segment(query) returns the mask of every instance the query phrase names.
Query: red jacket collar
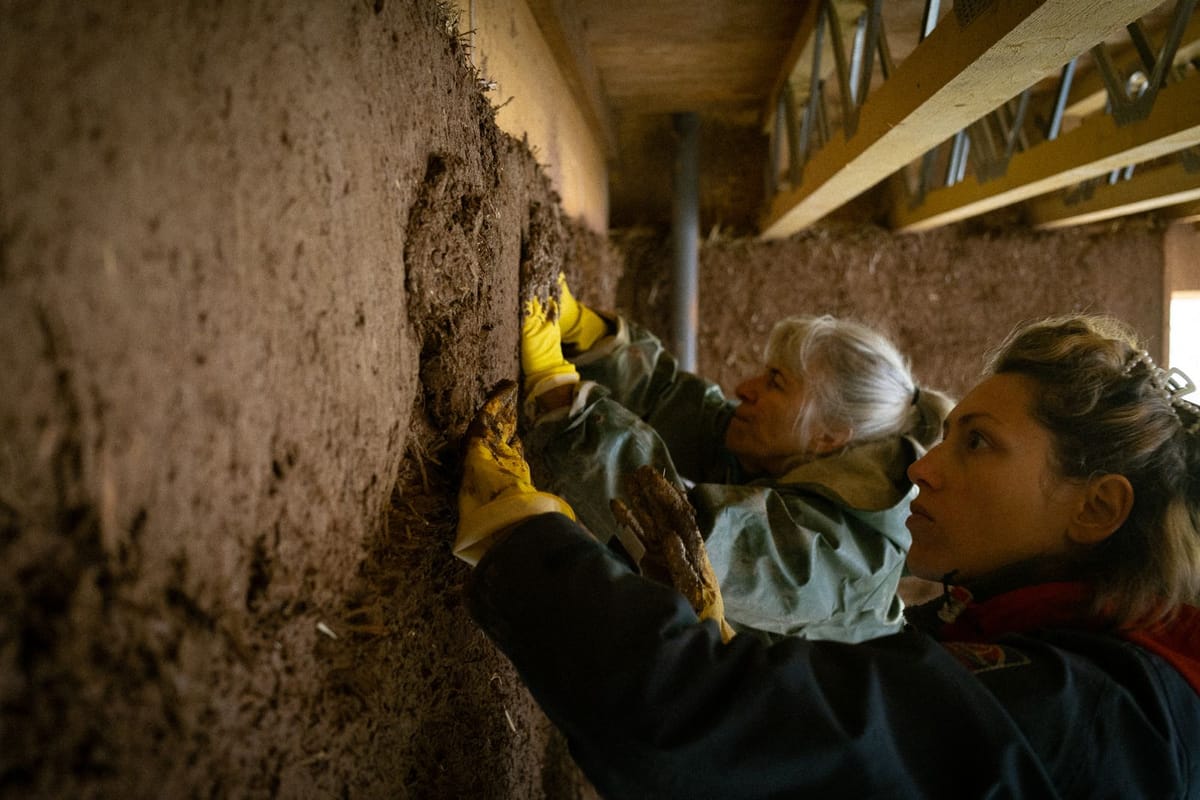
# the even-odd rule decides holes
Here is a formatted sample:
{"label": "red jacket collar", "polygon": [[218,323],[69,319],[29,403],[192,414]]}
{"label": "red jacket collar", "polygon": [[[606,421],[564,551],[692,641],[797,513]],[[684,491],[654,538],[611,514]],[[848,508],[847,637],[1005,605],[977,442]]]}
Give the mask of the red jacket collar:
{"label": "red jacket collar", "polygon": [[[1025,587],[976,603],[963,587],[950,587],[940,616],[944,622],[937,635],[942,641],[992,641],[1002,635],[1051,628],[1070,628],[1101,631],[1110,625],[1104,618],[1093,613],[1089,607],[1091,593],[1086,584],[1073,582],[1041,584]],[[1200,695],[1200,609],[1184,604],[1168,622],[1152,627],[1113,631],[1118,635],[1164,658],[1183,676],[1196,692]]]}
{"label": "red jacket collar", "polygon": [[1198,694],[1200,694],[1200,609],[1190,605],[1183,605],[1178,614],[1167,623],[1152,629],[1125,631],[1121,635],[1162,657],[1178,670]]}

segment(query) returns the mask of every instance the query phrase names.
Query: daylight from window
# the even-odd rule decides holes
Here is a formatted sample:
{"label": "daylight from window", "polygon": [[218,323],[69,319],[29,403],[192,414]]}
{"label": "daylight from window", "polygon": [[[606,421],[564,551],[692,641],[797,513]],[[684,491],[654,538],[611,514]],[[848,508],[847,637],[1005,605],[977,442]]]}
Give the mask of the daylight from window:
{"label": "daylight from window", "polygon": [[[1200,383],[1200,291],[1173,292],[1170,307],[1170,340],[1169,344],[1170,366],[1176,367],[1184,372],[1195,382]],[[1200,397],[1194,395],[1189,399],[1200,402]]]}

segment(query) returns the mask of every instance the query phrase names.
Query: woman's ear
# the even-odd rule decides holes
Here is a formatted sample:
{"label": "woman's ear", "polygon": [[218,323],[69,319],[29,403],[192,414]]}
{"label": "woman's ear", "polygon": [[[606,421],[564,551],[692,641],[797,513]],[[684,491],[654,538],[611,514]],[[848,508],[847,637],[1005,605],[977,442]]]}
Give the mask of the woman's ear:
{"label": "woman's ear", "polygon": [[840,428],[835,430],[828,429],[815,436],[811,443],[812,451],[820,455],[836,452],[848,445],[852,438],[852,430],[848,428]]}
{"label": "woman's ear", "polygon": [[1125,476],[1118,474],[1107,474],[1092,478],[1084,488],[1081,504],[1068,529],[1068,538],[1079,544],[1095,544],[1109,537],[1125,522],[1132,508],[1134,497],[1133,487]]}

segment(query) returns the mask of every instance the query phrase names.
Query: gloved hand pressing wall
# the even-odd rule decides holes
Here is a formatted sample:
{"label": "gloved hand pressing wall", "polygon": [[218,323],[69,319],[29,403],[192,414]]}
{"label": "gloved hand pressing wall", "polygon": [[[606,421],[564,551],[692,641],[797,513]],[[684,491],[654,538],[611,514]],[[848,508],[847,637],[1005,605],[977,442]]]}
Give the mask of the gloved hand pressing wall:
{"label": "gloved hand pressing wall", "polygon": [[612,499],[610,504],[619,524],[631,530],[647,549],[640,563],[642,575],[673,587],[687,599],[701,620],[713,619],[717,622],[723,642],[727,642],[736,634],[725,620],[720,587],[708,558],[704,543],[695,520],[695,513],[686,495],[649,465],[642,465],[627,478],[626,487],[631,505],[627,505],[619,499]]}
{"label": "gloved hand pressing wall", "polygon": [[537,418],[541,413],[569,405],[574,395],[574,388],[579,382],[579,375],[574,366],[564,358],[559,323],[548,318],[547,308],[535,297],[526,303],[521,329],[521,361],[526,399],[526,413],[532,418]]}
{"label": "gloved hand pressing wall", "polygon": [[517,387],[513,381],[503,381],[489,396],[468,428],[464,439],[463,478],[458,497],[459,519],[453,551],[456,556],[474,566],[492,545],[496,535],[527,518],[543,513],[558,512],[575,519],[574,512],[565,500],[555,495],[538,491],[533,485],[517,433]]}
{"label": "gloved hand pressing wall", "polygon": [[558,317],[562,342],[565,347],[581,352],[589,350],[597,341],[610,333],[607,322],[592,309],[577,301],[571,293],[564,273],[559,273],[558,286],[560,293],[559,306],[560,312]]}

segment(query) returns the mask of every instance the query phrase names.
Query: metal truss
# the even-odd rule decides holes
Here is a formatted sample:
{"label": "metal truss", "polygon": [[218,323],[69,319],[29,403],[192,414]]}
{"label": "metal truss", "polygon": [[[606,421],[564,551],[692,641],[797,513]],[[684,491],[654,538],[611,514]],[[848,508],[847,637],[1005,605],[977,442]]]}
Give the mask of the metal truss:
{"label": "metal truss", "polygon": [[[1148,0],[960,0],[954,4],[954,24],[938,26],[939,0],[926,1],[920,29],[921,41],[902,65],[892,63],[881,16],[882,0],[868,0],[856,18],[844,7],[850,0],[819,0],[806,20],[800,64],[809,68],[799,85],[785,74],[768,108],[772,143],[767,169],[769,197],[762,224],[764,237],[783,236],[808,225],[886,177],[896,177],[892,224],[899,230],[916,230],[962,218],[1043,192],[1098,178],[1117,183],[1134,177],[1136,163],[1200,143],[1200,130],[1193,130],[1190,109],[1163,110],[1162,103],[1200,105],[1187,63],[1177,64],[1180,55],[1192,59],[1196,25],[1192,17],[1199,0],[1179,0],[1162,42],[1155,50],[1140,18],[1158,5]],[[1106,114],[1122,133],[1116,146],[1101,142],[1108,127],[1091,124],[1085,137],[1072,132],[1071,144],[1031,156],[1062,137],[1066,120],[1077,121],[1080,56],[1089,57],[1102,81]],[[1135,70],[1114,57],[1112,44],[1094,45],[1123,29],[1136,56]],[[1057,84],[1048,98],[1041,88],[1044,76],[1057,74]],[[1074,165],[1070,174],[1056,175],[1056,160]],[[830,113],[830,85],[837,92],[836,116]],[[877,65],[883,81],[868,92]],[[1166,91],[1173,82],[1186,85],[1177,91]]]}

